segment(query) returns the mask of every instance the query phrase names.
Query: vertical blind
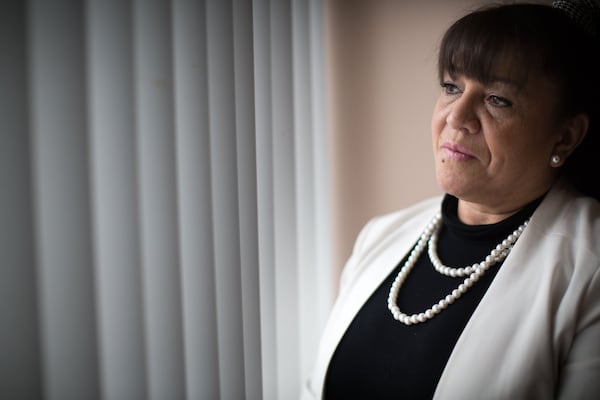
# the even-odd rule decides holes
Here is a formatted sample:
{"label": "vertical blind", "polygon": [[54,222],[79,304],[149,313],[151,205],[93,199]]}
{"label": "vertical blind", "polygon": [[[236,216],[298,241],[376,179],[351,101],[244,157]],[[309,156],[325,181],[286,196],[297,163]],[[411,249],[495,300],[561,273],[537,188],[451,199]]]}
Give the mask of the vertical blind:
{"label": "vertical blind", "polygon": [[150,0],[19,0],[0,3],[0,180],[0,399],[296,399],[313,359],[319,335],[331,303],[328,206],[327,136],[325,131],[322,0]]}

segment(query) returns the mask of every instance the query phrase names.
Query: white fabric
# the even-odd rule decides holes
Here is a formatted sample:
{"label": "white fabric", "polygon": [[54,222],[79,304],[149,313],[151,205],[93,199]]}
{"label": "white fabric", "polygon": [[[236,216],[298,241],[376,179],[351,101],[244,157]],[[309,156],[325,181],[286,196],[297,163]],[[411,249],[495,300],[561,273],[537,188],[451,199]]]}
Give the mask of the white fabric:
{"label": "white fabric", "polygon": [[[535,212],[529,225],[506,260],[459,338],[436,388],[435,399],[585,399],[600,398],[600,204],[595,200],[576,196],[562,182],[553,188]],[[343,271],[340,293],[322,337],[319,353],[311,378],[301,395],[302,400],[321,398],[326,371],[333,352],[353,318],[367,299],[409,250],[423,228],[441,205],[441,197],[435,197],[404,210],[372,220],[359,235],[353,253]]]}

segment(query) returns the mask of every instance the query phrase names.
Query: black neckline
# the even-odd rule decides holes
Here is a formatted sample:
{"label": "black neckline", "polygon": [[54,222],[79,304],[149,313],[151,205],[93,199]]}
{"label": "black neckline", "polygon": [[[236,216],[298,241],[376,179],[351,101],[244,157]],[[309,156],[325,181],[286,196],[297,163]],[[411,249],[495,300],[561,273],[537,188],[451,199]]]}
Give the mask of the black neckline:
{"label": "black neckline", "polygon": [[442,218],[445,229],[447,229],[449,234],[462,239],[476,241],[501,241],[522,224],[530,217],[541,202],[545,195],[539,197],[531,202],[514,214],[499,222],[491,224],[469,225],[462,222],[457,216],[458,200],[454,195],[445,194],[442,204]]}

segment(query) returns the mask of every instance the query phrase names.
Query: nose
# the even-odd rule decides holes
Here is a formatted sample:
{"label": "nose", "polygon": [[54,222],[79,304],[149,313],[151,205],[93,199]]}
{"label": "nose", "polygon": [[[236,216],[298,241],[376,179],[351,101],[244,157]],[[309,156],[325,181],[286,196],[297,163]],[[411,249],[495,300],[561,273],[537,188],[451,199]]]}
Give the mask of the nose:
{"label": "nose", "polygon": [[475,94],[465,91],[451,104],[450,109],[447,115],[446,120],[447,124],[453,129],[463,131],[467,133],[474,134],[479,132],[481,125],[477,113],[477,108],[478,100]]}

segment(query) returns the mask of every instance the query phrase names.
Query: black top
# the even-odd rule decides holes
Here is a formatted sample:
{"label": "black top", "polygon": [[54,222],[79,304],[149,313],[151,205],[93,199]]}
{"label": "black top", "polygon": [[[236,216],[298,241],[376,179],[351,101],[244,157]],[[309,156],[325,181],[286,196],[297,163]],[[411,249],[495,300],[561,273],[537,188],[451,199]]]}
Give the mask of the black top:
{"label": "black top", "polygon": [[[494,265],[465,293],[447,308],[426,322],[408,326],[394,319],[387,307],[387,298],[393,281],[406,260],[401,260],[398,265],[366,302],[357,314],[345,333],[331,359],[326,378],[324,390],[325,399],[431,399],[446,363],[462,331],[496,274],[501,263]],[[457,220],[457,198],[446,194],[442,204],[443,224],[438,239],[438,255],[444,264],[451,267],[463,267],[483,260],[491,250],[524,222],[541,202],[540,198],[506,220],[490,225],[466,225]],[[423,312],[453,291],[465,278],[455,278],[442,275],[433,268],[425,249],[400,290],[398,297],[398,304],[401,310],[408,315]]]}

